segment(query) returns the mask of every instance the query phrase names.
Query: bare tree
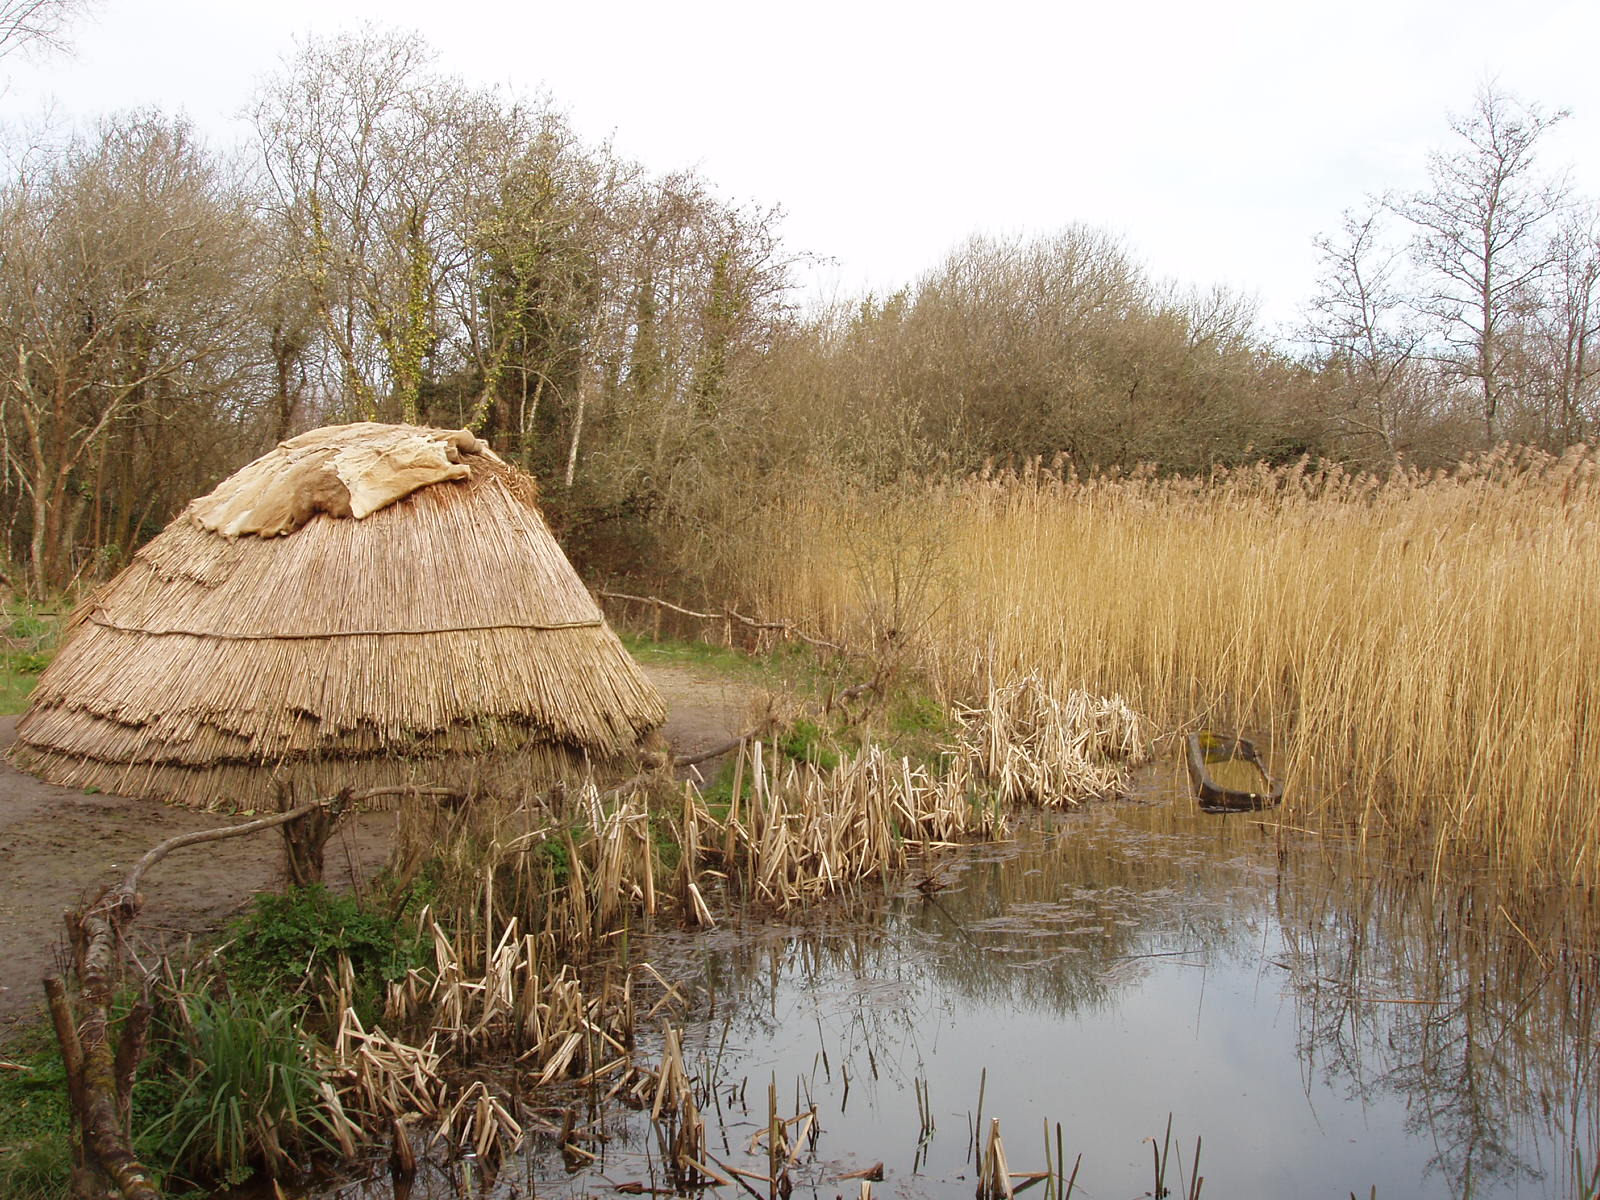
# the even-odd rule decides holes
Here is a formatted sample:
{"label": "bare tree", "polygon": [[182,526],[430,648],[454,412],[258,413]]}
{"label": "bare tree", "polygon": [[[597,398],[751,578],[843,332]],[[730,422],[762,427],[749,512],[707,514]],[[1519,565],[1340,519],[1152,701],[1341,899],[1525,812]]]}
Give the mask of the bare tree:
{"label": "bare tree", "polygon": [[1597,394],[1600,390],[1600,213],[1592,204],[1574,208],[1563,221],[1551,243],[1552,267],[1541,327],[1545,363],[1549,381],[1551,440],[1563,447],[1591,437],[1595,427]]}
{"label": "bare tree", "polygon": [[0,58],[19,50],[36,49],[62,50],[66,48],[66,30],[71,21],[96,6],[98,0],[0,0]]}
{"label": "bare tree", "polygon": [[604,258],[608,296],[596,329],[594,385],[612,417],[612,437],[600,453],[600,466],[625,487],[644,486],[659,496],[683,488],[686,475],[700,474],[753,415],[742,380],[754,357],[760,354],[785,309],[793,257],[783,251],[776,233],[776,210],[726,205],[698,175],[681,173],[635,186],[622,209],[617,241]]}
{"label": "bare tree", "polygon": [[298,265],[308,286],[334,370],[324,384],[363,417],[415,420],[425,366],[437,338],[436,313],[439,277],[448,256],[441,192],[465,165],[450,140],[453,96],[430,70],[433,54],[417,36],[368,31],[308,41],[280,76],[268,82],[256,106],[255,119],[278,221],[292,232],[283,240],[303,256]]}
{"label": "bare tree", "polygon": [[1409,386],[1420,365],[1425,332],[1411,305],[1411,293],[1401,275],[1403,253],[1385,244],[1379,209],[1344,213],[1340,235],[1315,238],[1322,269],[1308,333],[1327,366],[1342,375],[1338,410],[1333,415],[1342,435],[1376,440],[1388,466],[1396,462],[1406,404],[1414,390]]}
{"label": "bare tree", "polygon": [[247,205],[183,123],[140,114],[107,123],[95,136],[74,139],[39,163],[27,164],[0,194],[0,461],[25,503],[30,583],[40,592],[65,582],[85,510],[100,511],[111,473],[126,480],[139,496],[166,496],[162,478],[143,477],[127,455],[111,456],[113,445],[131,448],[145,438],[164,443],[169,462],[193,461],[213,437],[188,418],[200,411],[212,416],[240,406],[227,384],[239,371],[240,288],[251,234]]}
{"label": "bare tree", "polygon": [[589,387],[585,386],[603,308],[613,290],[606,263],[626,221],[627,202],[643,175],[635,165],[616,161],[604,147],[592,149],[580,145],[563,123],[542,112],[521,133],[517,149],[503,158],[499,180],[462,224],[466,258],[445,299],[458,332],[464,406],[459,418],[532,467],[540,436],[555,433],[554,417],[567,415],[571,443],[580,441]]}
{"label": "bare tree", "polygon": [[1510,325],[1536,306],[1538,288],[1553,267],[1547,235],[1549,223],[1566,204],[1566,181],[1544,177],[1537,169],[1536,155],[1542,135],[1569,115],[1564,109],[1548,114],[1505,93],[1491,83],[1480,88],[1469,113],[1451,118],[1450,126],[1457,139],[1454,148],[1429,155],[1430,188],[1400,198],[1393,209],[1415,227],[1412,251],[1426,288],[1421,307],[1438,322],[1443,332],[1443,357],[1463,377],[1477,382],[1485,445],[1497,441],[1504,385],[1503,370],[1511,345],[1504,337]]}
{"label": "bare tree", "polygon": [[[323,392],[361,417],[415,421],[438,402],[440,382],[472,369],[481,388],[461,420],[482,421],[503,378],[518,328],[500,318],[538,303],[531,274],[505,248],[569,221],[571,136],[549,108],[509,102],[493,90],[472,88],[435,70],[430,48],[415,35],[369,29],[328,39],[312,39],[263,90],[254,109],[273,218],[281,226],[317,318]],[[510,274],[490,288],[486,270]]]}

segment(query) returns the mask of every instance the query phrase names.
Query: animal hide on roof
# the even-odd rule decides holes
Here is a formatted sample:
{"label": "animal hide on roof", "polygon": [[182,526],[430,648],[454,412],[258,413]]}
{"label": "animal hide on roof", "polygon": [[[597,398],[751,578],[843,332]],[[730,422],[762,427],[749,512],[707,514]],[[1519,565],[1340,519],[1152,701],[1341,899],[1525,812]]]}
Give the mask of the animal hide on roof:
{"label": "animal hide on roof", "polygon": [[251,535],[271,537],[293,533],[318,513],[360,520],[425,486],[470,476],[464,455],[494,455],[468,431],[365,423],[321,428],[282,442],[277,448],[248,465],[189,506],[190,517],[200,527],[229,538]]}

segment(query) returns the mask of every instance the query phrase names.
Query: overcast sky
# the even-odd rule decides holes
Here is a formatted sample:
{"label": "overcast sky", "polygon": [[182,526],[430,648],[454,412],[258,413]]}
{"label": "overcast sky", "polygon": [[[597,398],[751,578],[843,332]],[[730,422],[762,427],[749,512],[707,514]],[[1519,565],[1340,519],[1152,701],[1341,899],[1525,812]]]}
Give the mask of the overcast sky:
{"label": "overcast sky", "polygon": [[890,291],[913,280],[971,232],[1043,232],[1080,221],[1115,230],[1156,276],[1199,286],[1222,284],[1258,296],[1267,328],[1291,325],[1315,286],[1314,234],[1335,229],[1340,212],[1372,192],[1421,184],[1427,149],[1447,144],[1447,113],[1466,109],[1483,79],[1573,118],[1550,135],[1544,158],[1590,194],[1600,193],[1600,4],[1593,0],[1358,0],[1311,4],[1301,0],[1024,4],[816,0],[803,4],[667,2],[423,3],[412,0],[108,0],[73,29],[74,56],[0,63],[5,118],[35,117],[52,102],[59,117],[84,120],[120,108],[149,105],[186,113],[219,143],[243,136],[239,115],[260,78],[293,51],[295,39],[373,24],[418,31],[440,51],[440,68],[474,82],[550,94],[579,130],[660,171],[696,166],[728,198],[783,206],[787,244],[834,259],[808,281],[815,292]]}

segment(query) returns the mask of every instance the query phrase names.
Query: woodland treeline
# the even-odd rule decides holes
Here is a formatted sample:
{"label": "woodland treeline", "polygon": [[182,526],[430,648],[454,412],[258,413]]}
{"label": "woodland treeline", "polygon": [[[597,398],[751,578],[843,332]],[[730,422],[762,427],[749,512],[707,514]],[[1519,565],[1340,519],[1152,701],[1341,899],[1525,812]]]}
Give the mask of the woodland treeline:
{"label": "woodland treeline", "polygon": [[551,519],[575,554],[595,570],[630,561],[654,543],[703,537],[732,494],[806,476],[876,483],[915,473],[971,471],[994,459],[1066,456],[1077,469],[1197,472],[1256,459],[1324,457],[1365,469],[1441,465],[1503,440],[1557,448],[1595,436],[1600,248],[1594,210],[1537,159],[1543,134],[1564,117],[1485,86],[1430,160],[1428,189],[1379,198],[1318,241],[1325,269],[1302,331],[1269,339],[1245,297],[1165,286],[1112,236],[1077,225],[1037,239],[974,237],[900,293],[802,312],[794,285],[801,255],[781,242],[777,209],[731,203],[695,173],[660,175],[576,134],[555,103],[471,86],[436,70],[429,47],[413,36],[372,30],[309,42],[255,93],[248,146],[211,148],[180,118],[150,110],[108,116],[96,129],[51,140],[16,132],[0,197],[0,504],[12,579],[42,593],[115,567],[195,495],[279,439],[318,424],[367,418],[470,427],[539,477]]}

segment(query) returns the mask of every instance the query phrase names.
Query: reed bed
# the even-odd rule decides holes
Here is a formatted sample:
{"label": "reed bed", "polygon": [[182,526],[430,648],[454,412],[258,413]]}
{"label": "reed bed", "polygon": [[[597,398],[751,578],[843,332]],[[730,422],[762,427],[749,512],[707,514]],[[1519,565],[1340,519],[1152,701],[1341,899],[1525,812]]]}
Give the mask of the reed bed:
{"label": "reed bed", "polygon": [[323,1058],[325,1101],[355,1137],[389,1130],[396,1139],[407,1139],[406,1126],[418,1122],[432,1129],[429,1145],[468,1151],[487,1164],[515,1150],[525,1138],[519,1096],[463,1071],[480,1060],[515,1064],[501,1073],[519,1094],[532,1094],[562,1083],[591,1086],[596,1101],[603,1081],[605,1101],[623,1095],[635,1105],[655,1076],[633,1061],[635,1014],[632,974],[608,975],[587,987],[569,963],[550,971],[542,969],[540,938],[523,932],[513,917],[486,953],[478,953],[431,921],[435,964],[390,985],[383,1020],[393,1030],[426,1030],[424,1039],[408,1041],[378,1025],[368,1031],[337,984],[332,993],[341,1008],[336,1034]]}
{"label": "reed bed", "polygon": [[[740,751],[725,811],[714,811],[696,787],[685,786],[681,823],[684,862],[688,870],[702,860],[747,896],[782,910],[903,868],[913,848],[1004,837],[1008,826],[1001,808],[975,781],[961,758],[942,776],[872,744],[826,771],[785,759],[757,740]],[[700,893],[691,880],[691,903]]]}
{"label": "reed bed", "polygon": [[[644,780],[604,793],[593,784],[510,803],[486,796],[453,810],[414,798],[403,805],[396,851],[399,879],[410,880],[426,868],[448,912],[446,924],[459,931],[452,945],[476,946],[474,962],[493,964],[510,951],[504,941],[515,921],[521,964],[555,963],[583,955],[623,929],[634,916],[673,912],[702,927],[717,922],[712,903],[724,889],[781,910],[903,869],[912,851],[1007,836],[1008,825],[1001,804],[970,768],[968,755],[954,755],[940,772],[893,755],[874,742],[826,770],[789,758],[763,741],[750,741],[737,754],[727,795],[713,798],[690,781],[678,787]],[[502,1011],[512,1011],[512,983],[503,970],[494,977]]]}
{"label": "reed bed", "polygon": [[418,972],[390,988],[388,1012],[408,1023],[424,1012],[432,1029],[443,1034],[443,1049],[464,1062],[498,1050],[515,1053],[521,1065],[537,1074],[537,1083],[544,1086],[573,1073],[584,1074],[603,1056],[608,1062],[625,1055],[633,1039],[632,979],[626,976],[618,988],[602,985],[597,993],[587,993],[570,963],[543,970],[538,937],[523,933],[516,918],[511,918],[485,960],[475,967],[471,958],[435,921],[432,931],[436,961],[425,992],[414,986]]}
{"label": "reed bed", "polygon": [[549,964],[578,960],[625,925],[632,913],[655,914],[663,903],[655,882],[665,869],[651,814],[651,789],[646,783],[603,795],[591,779],[580,787],[512,799],[485,793],[458,807],[445,807],[418,796],[402,800],[392,861],[403,889],[423,875],[440,906],[441,923],[451,929],[464,957],[477,964],[491,961],[511,921],[517,922],[527,962]]}
{"label": "reed bed", "polygon": [[1101,697],[1075,688],[1058,697],[1041,674],[1035,671],[998,685],[990,681],[981,704],[954,706],[959,728],[956,749],[985,779],[1001,802],[1051,808],[1077,807],[1084,799],[1117,795],[1127,790],[1132,767],[1149,759],[1147,723],[1119,697]]}
{"label": "reed bed", "polygon": [[1307,464],[1220,471],[1204,479],[1160,479],[1148,474],[1086,477],[1040,466],[879,494],[790,480],[724,549],[724,586],[741,604],[855,646],[891,644],[948,697],[981,699],[987,686],[1037,672],[1055,689],[1119,695],[1167,728],[1205,723],[1256,730],[1270,738],[1295,820],[1354,821],[1365,836],[1426,837],[1438,870],[1459,852],[1487,852],[1519,878],[1556,885],[1600,883],[1600,740],[1594,728],[1600,665],[1600,470],[1594,452],[1580,447],[1561,457],[1502,450],[1447,472],[1400,472],[1385,480]]}

